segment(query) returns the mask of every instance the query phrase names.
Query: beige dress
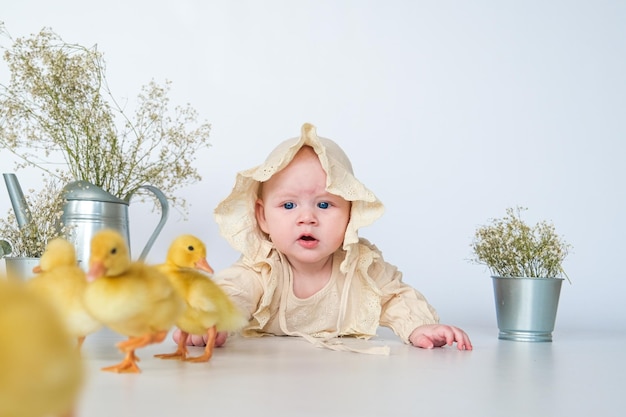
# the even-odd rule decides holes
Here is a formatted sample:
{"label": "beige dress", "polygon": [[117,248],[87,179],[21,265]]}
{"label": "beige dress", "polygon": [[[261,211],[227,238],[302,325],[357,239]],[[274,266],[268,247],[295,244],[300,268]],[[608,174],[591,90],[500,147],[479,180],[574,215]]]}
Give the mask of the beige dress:
{"label": "beige dress", "polygon": [[[301,136],[281,143],[260,166],[239,173],[232,193],[216,207],[215,215],[221,234],[243,255],[234,265],[218,273],[215,277],[237,304],[249,314],[250,322],[243,331],[243,335],[260,335],[265,334],[302,336],[314,342],[314,338],[325,341],[338,336],[352,336],[366,339],[374,336],[379,325],[389,327],[406,343],[413,330],[420,325],[438,323],[438,315],[421,293],[402,282],[402,275],[396,267],[386,262],[377,248],[357,234],[358,229],[371,223],[383,214],[382,202],[353,176],[351,164],[339,146],[328,139],[318,137],[312,124],[304,124]],[[331,277],[327,285],[315,294],[305,299],[297,298],[293,292],[291,267],[285,257],[276,250],[270,240],[257,225],[254,212],[254,205],[260,184],[285,167],[302,146],[311,146],[316,152],[327,175],[327,191],[351,201],[351,213],[342,248],[335,252]]]}

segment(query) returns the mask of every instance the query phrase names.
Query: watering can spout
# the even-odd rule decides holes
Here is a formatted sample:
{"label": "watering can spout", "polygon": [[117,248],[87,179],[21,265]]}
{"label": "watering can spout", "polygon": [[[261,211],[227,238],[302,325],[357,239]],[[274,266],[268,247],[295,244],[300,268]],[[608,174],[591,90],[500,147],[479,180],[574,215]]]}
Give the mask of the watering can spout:
{"label": "watering can spout", "polygon": [[17,223],[21,229],[31,222],[31,214],[26,200],[16,175],[12,173],[3,173],[3,175]]}

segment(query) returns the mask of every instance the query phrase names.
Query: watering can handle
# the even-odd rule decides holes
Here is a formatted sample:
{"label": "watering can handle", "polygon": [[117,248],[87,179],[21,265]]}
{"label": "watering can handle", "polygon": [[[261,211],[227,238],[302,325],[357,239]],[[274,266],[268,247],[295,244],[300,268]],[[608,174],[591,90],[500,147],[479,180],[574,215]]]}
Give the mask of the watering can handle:
{"label": "watering can handle", "polygon": [[149,251],[152,247],[157,237],[161,231],[167,220],[169,213],[169,204],[167,199],[163,192],[157,188],[153,186],[149,185],[144,185],[137,188],[142,188],[147,190],[151,192],[156,196],[159,201],[161,208],[161,218],[155,229],[149,239],[139,257],[139,261],[144,261]]}

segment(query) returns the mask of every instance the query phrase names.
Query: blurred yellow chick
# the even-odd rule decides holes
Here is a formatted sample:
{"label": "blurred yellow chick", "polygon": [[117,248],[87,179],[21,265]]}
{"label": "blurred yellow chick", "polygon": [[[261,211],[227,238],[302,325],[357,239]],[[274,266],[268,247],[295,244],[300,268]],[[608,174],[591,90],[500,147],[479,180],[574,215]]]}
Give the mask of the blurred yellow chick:
{"label": "blurred yellow chick", "polygon": [[[225,292],[205,274],[198,270],[214,273],[206,259],[206,246],[201,240],[192,235],[181,235],[173,241],[168,251],[165,263],[158,266],[168,277],[186,301],[186,309],[176,322],[181,331],[177,350],[170,354],[161,354],[156,356],[164,359],[175,358],[195,362],[205,362],[211,359],[217,331],[235,331],[243,327],[248,322],[241,312],[232,302]],[[186,339],[189,334],[199,335],[207,333],[208,339],[203,355],[196,357],[187,357]]]}
{"label": "blurred yellow chick", "polygon": [[184,309],[185,304],[166,276],[155,268],[140,262],[132,262],[126,241],[120,233],[113,230],[105,229],[96,233],[91,241],[91,250],[87,278],[89,282],[85,295],[85,303],[89,312],[97,319],[116,332],[128,336],[128,340],[118,343],[117,347],[126,354],[123,361],[113,366],[102,369],[106,371],[135,373],[141,371],[136,363],[138,359],[134,351],[149,344],[162,342]]}
{"label": "blurred yellow chick", "polygon": [[102,324],[90,315],[85,308],[83,301],[84,294],[87,286],[86,274],[78,265],[74,246],[68,241],[62,238],[57,238],[50,241],[41,257],[39,265],[33,270],[36,274],[33,278],[27,281],[27,285],[35,292],[50,301],[60,314],[72,336],[77,338],[79,350],[86,336],[100,329]]}
{"label": "blurred yellow chick", "polygon": [[0,417],[46,417],[72,414],[83,382],[83,365],[64,323],[50,303],[31,291],[21,282],[11,282],[0,276]]}

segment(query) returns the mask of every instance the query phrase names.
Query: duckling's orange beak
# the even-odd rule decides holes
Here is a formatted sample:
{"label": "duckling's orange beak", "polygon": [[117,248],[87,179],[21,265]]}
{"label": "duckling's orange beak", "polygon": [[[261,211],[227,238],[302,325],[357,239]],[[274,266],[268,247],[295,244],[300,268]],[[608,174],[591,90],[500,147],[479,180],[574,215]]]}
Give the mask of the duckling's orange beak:
{"label": "duckling's orange beak", "polygon": [[86,278],[88,282],[91,282],[104,275],[106,270],[105,265],[101,262],[93,262],[92,264],[91,262],[89,269],[87,273]]}
{"label": "duckling's orange beak", "polygon": [[41,273],[42,271],[41,267],[40,265],[36,265],[38,266],[33,267],[32,272],[36,274]]}
{"label": "duckling's orange beak", "polygon": [[214,272],[213,268],[211,267],[206,259],[207,258],[202,258],[193,265],[197,268],[197,269],[202,270],[210,274],[213,274]]}

